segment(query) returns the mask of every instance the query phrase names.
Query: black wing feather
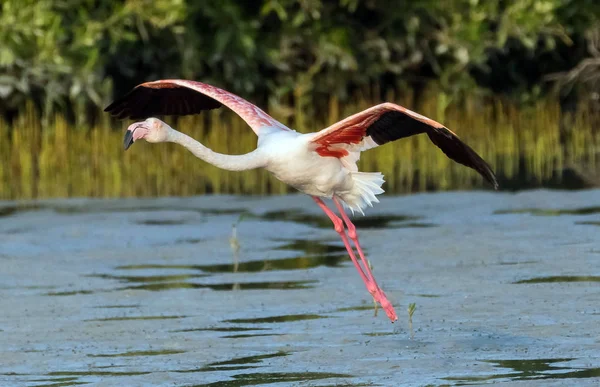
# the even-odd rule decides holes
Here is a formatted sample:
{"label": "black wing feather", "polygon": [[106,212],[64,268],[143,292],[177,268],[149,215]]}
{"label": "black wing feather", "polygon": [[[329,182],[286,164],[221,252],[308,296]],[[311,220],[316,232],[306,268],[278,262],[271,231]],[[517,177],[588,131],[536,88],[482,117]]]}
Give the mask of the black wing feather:
{"label": "black wing feather", "polygon": [[427,132],[429,130],[430,126],[409,116],[403,112],[391,110],[384,113],[372,124],[366,129],[366,135],[371,137],[378,145],[382,145],[386,143],[410,136]]}
{"label": "black wing feather", "polygon": [[498,184],[495,174],[489,165],[471,148],[452,132],[448,129],[440,124],[432,120],[426,119],[422,121],[404,112],[393,110],[385,112],[374,122],[367,128],[366,135],[371,137],[374,142],[380,145],[403,138],[419,134],[426,133],[434,144],[443,151],[445,155],[456,162],[476,170],[480,174],[497,190]]}
{"label": "black wing feather", "polygon": [[219,108],[223,104],[208,96],[187,88],[175,85],[169,85],[162,87],[147,87],[143,85],[139,85],[124,96],[116,100],[104,109],[119,119],[129,118],[134,119],[143,119],[154,116],[169,115],[176,115],[181,116],[186,115],[197,114],[203,111]]}
{"label": "black wing feather", "polygon": [[442,128],[431,128],[427,133],[431,141],[442,150],[444,154],[452,160],[475,170],[483,176],[496,190],[499,185],[496,176],[491,168],[473,149],[463,142],[453,133],[443,126]]}

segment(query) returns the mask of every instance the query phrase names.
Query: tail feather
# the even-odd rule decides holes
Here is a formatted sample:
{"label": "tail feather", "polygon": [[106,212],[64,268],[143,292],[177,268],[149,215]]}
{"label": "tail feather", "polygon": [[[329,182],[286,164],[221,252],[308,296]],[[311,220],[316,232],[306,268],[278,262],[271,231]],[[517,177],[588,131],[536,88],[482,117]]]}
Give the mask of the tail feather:
{"label": "tail feather", "polygon": [[341,197],[346,207],[350,209],[353,214],[357,211],[364,215],[364,210],[367,206],[372,207],[373,203],[377,203],[380,201],[375,197],[385,191],[380,187],[385,181],[382,174],[378,172],[373,173],[367,172],[350,172],[354,182],[354,188],[349,192]]}

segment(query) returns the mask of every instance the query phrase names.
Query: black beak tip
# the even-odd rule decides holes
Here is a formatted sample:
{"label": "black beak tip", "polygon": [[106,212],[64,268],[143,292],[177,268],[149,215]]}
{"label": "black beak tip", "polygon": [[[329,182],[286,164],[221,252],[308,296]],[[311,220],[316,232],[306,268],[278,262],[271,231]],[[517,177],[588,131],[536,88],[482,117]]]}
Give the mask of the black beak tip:
{"label": "black beak tip", "polygon": [[124,150],[126,150],[134,143],[133,136],[133,131],[127,130],[124,137],[124,141],[123,146],[124,144]]}

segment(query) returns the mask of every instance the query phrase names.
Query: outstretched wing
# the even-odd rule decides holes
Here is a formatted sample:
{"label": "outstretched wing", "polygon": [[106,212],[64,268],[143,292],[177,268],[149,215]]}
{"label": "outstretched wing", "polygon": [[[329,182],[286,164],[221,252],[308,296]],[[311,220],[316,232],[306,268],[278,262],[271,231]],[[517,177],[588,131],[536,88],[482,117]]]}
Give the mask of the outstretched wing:
{"label": "outstretched wing", "polygon": [[317,146],[316,150],[321,156],[342,157],[348,155],[348,146],[352,145],[360,151],[373,148],[388,142],[418,134],[426,133],[432,142],[437,146],[452,160],[476,170],[496,189],[499,187],[494,173],[488,164],[471,148],[459,139],[457,135],[441,124],[437,122],[396,104],[388,103],[383,103],[353,115],[317,133],[311,141]]}
{"label": "outstretched wing", "polygon": [[158,115],[172,115],[179,116],[197,114],[203,111],[215,109],[225,105],[237,114],[258,134],[261,127],[275,127],[285,130],[290,129],[271,117],[255,105],[236,95],[219,88],[200,82],[186,80],[170,79],[143,83],[137,86],[128,93],[107,106],[104,111],[120,119],[126,118],[143,119]]}

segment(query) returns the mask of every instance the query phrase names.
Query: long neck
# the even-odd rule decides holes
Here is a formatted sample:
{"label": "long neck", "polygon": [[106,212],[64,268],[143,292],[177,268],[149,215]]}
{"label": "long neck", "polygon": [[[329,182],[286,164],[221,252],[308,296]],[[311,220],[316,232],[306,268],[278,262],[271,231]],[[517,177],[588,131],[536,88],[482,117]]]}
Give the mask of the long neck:
{"label": "long neck", "polygon": [[172,129],[169,135],[168,141],[182,145],[190,151],[197,157],[205,161],[222,169],[233,171],[237,171],[248,170],[263,167],[267,164],[264,155],[258,149],[246,154],[238,155],[228,155],[215,152],[189,136],[176,130]]}

